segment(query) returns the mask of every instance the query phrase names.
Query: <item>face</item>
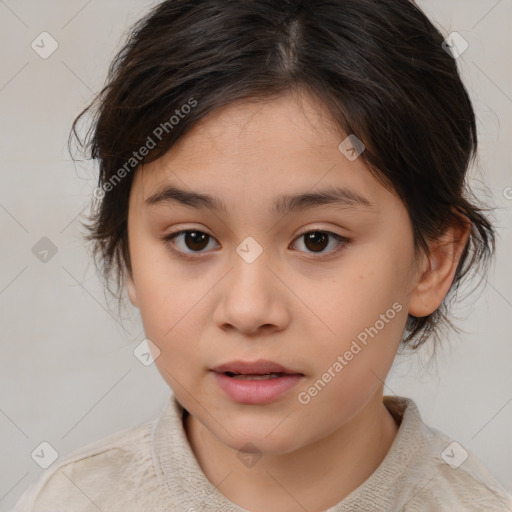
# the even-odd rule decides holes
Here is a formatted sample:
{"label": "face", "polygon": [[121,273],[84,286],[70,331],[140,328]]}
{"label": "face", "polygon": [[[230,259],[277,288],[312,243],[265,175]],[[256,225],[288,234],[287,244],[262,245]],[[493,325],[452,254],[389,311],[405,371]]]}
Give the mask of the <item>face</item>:
{"label": "face", "polygon": [[[346,136],[335,129],[322,105],[314,97],[289,95],[264,103],[240,102],[218,111],[201,122],[160,159],[137,170],[130,195],[128,226],[132,273],[127,282],[130,299],[140,310],[146,336],[160,351],[155,363],[183,407],[221,442],[237,450],[250,441],[263,453],[285,453],[312,444],[348,424],[382,388],[403,334],[416,273],[412,228],[404,204],[373,177],[360,158],[351,161],[337,148]],[[223,373],[228,368],[234,373],[267,375],[233,377]],[[263,360],[281,366],[255,365]],[[338,199],[325,200],[337,189]]]}

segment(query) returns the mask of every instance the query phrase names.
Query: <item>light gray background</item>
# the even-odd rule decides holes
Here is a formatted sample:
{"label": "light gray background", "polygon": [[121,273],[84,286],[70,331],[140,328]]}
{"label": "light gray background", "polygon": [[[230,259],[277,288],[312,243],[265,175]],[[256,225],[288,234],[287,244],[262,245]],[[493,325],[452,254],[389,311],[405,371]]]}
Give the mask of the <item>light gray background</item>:
{"label": "light gray background", "polygon": [[[131,352],[144,337],[137,311],[121,322],[109,312],[105,295],[80,235],[79,214],[87,212],[90,196],[96,184],[96,169],[89,163],[73,165],[65,145],[72,120],[104,82],[108,65],[123,40],[126,28],[156,3],[145,0],[45,0],[0,0],[0,44],[2,66],[0,72],[1,159],[0,218],[2,229],[0,285],[1,330],[0,387],[0,510],[10,509],[30,483],[38,479],[42,471],[31,458],[31,453],[43,440],[48,442],[62,455],[116,431],[148,421],[159,413],[170,391],[154,366],[144,367]],[[450,337],[439,352],[435,366],[426,366],[427,348],[414,357],[399,357],[388,379],[386,393],[410,396],[417,402],[425,422],[440,429],[477,455],[506,487],[512,491],[512,371],[511,319],[512,315],[512,209],[511,138],[512,85],[510,64],[512,0],[425,0],[420,5],[445,35],[456,30],[469,42],[469,49],[457,60],[477,111],[480,142],[480,158],[471,175],[478,192],[483,181],[492,195],[482,197],[498,207],[495,217],[499,232],[497,260],[480,295],[464,302],[458,310],[467,334]],[[31,49],[31,42],[45,30],[57,40],[59,48],[45,60]],[[45,264],[35,257],[31,248],[44,236],[57,246],[57,253]]]}

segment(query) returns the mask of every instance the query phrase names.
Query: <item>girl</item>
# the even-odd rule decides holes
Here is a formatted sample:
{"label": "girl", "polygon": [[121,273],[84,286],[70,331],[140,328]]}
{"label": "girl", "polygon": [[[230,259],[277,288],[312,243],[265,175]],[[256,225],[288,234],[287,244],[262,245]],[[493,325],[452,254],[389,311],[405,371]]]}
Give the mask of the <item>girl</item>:
{"label": "girl", "polygon": [[89,139],[82,141],[101,166],[95,210],[88,228],[104,278],[116,277],[117,293],[126,287],[130,301],[140,312],[151,356],[173,393],[158,418],[87,446],[55,464],[24,495],[14,511],[252,511],[512,511],[512,498],[467,449],[424,423],[414,402],[409,398],[383,395],[385,378],[401,345],[417,348],[448,322],[446,301],[467,274],[488,262],[494,250],[494,230],[465,187],[465,175],[477,149],[475,118],[470,100],[458,74],[453,48],[410,0],[201,0],[165,0],[135,26],[128,41],[112,64],[107,85],[89,108],[97,113]]}

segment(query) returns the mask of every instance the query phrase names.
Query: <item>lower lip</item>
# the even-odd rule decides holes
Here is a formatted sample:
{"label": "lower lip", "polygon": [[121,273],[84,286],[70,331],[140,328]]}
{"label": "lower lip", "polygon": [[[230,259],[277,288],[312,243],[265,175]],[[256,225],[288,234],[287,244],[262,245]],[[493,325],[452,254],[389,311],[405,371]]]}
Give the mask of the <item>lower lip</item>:
{"label": "lower lip", "polygon": [[270,403],[276,399],[281,395],[295,386],[304,376],[297,374],[264,380],[250,380],[233,378],[221,373],[214,372],[215,377],[219,386],[233,401],[244,404],[249,404],[253,405]]}

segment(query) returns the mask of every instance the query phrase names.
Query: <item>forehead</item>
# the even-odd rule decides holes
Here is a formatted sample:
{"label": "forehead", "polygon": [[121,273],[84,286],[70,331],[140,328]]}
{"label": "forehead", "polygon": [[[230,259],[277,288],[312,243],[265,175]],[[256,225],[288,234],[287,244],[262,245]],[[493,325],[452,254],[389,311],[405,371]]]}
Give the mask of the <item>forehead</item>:
{"label": "forehead", "polygon": [[335,124],[329,113],[317,98],[306,95],[288,94],[272,100],[236,102],[214,112],[199,122],[160,159],[142,167],[136,173],[133,185],[139,198],[143,202],[167,185],[172,184],[180,189],[208,193],[221,199],[225,205],[238,201],[252,201],[261,205],[276,204],[275,197],[334,188],[343,188],[365,198],[371,203],[376,203],[381,187],[360,158],[351,161],[337,148],[347,136]]}

